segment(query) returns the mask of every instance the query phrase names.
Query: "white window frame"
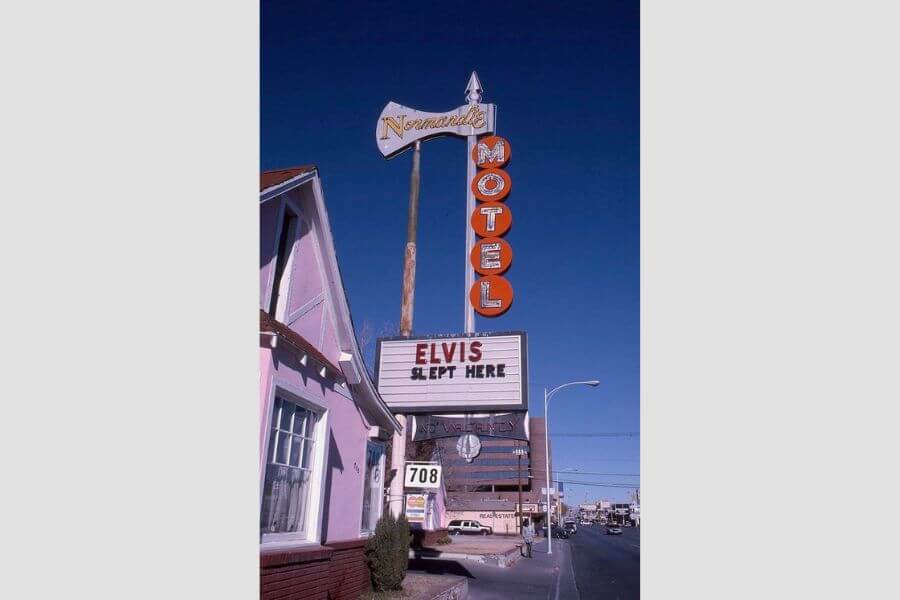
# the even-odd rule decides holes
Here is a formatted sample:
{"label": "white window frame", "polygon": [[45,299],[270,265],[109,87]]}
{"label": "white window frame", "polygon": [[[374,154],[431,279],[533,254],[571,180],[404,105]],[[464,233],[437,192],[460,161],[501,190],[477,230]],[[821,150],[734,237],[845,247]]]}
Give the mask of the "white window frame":
{"label": "white window frame", "polygon": [[380,489],[378,495],[376,524],[383,514],[384,502],[384,484],[386,480],[385,465],[386,467],[386,443],[367,438],[366,442],[364,459],[362,471],[360,498],[361,498],[360,509],[360,537],[369,537],[374,534],[375,526],[370,529],[364,529],[361,522],[363,505],[365,501],[366,475],[366,463],[369,444],[380,446],[382,451],[379,461],[379,468],[381,475]]}
{"label": "white window frame", "polygon": [[268,312],[272,298],[275,293],[275,274],[278,268],[279,244],[288,211],[296,218],[296,230],[291,241],[286,263],[282,274],[281,287],[285,293],[279,293],[274,318],[280,322],[287,324],[287,309],[290,303],[292,273],[298,249],[297,244],[304,226],[309,227],[312,233],[312,223],[306,217],[298,201],[291,194],[296,190],[291,190],[276,197],[273,201],[278,201],[279,205],[277,211],[273,253],[274,258],[268,279],[266,296],[262,310]]}
{"label": "white window frame", "polygon": [[258,521],[262,508],[265,473],[269,463],[272,421],[276,396],[280,396],[284,399],[315,413],[318,417],[313,436],[314,442],[311,474],[309,482],[310,486],[306,517],[307,525],[305,532],[277,533],[260,534],[260,548],[294,547],[319,545],[323,528],[323,520],[325,499],[325,479],[327,472],[329,437],[329,411],[322,403],[311,399],[291,385],[277,380],[271,385],[266,405],[265,426],[265,451],[259,483]]}
{"label": "white window frame", "polygon": [[[281,210],[281,224],[279,228],[279,240],[281,236],[281,229],[285,223],[288,212],[294,217],[295,229],[288,240],[289,248],[280,283],[275,313],[275,319],[284,324],[290,300],[294,266],[296,261],[297,245],[303,226],[303,216],[286,197]],[[274,277],[270,294],[276,294]],[[278,258],[276,253],[276,263],[273,268],[277,270],[278,266],[277,262]]]}

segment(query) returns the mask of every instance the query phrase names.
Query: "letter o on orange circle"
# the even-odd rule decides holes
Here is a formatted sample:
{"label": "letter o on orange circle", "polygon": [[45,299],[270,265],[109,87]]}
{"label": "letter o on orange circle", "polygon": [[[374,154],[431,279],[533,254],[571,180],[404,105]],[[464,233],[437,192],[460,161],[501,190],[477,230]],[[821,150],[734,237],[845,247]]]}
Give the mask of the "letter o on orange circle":
{"label": "letter o on orange circle", "polygon": [[513,299],[513,290],[511,285],[504,277],[497,275],[490,275],[477,279],[470,290],[469,297],[474,310],[483,316],[494,317],[504,313],[511,306]]}
{"label": "letter o on orange circle", "polygon": [[512,249],[509,243],[502,239],[494,237],[482,239],[476,242],[470,254],[470,261],[475,271],[482,275],[494,275],[502,273],[508,269],[512,261]]}
{"label": "letter o on orange circle", "polygon": [[471,183],[471,189],[476,198],[484,202],[493,201],[502,201],[507,197],[511,190],[512,184],[509,176],[503,169],[489,168],[477,172],[475,177]]}
{"label": "letter o on orange circle", "polygon": [[478,168],[494,168],[501,167],[508,163],[511,158],[511,146],[507,140],[499,136],[491,135],[478,140],[475,145],[472,151],[472,159]]}
{"label": "letter o on orange circle", "polygon": [[512,222],[512,216],[510,208],[502,202],[487,202],[477,205],[470,218],[470,222],[477,235],[484,237],[498,237],[503,235],[510,229]]}

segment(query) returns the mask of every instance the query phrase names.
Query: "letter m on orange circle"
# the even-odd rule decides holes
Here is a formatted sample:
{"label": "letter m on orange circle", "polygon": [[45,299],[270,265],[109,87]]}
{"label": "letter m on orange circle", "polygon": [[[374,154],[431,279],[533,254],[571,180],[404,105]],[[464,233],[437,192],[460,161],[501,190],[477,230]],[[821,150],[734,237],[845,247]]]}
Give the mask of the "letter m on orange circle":
{"label": "letter m on orange circle", "polygon": [[511,157],[511,147],[509,143],[505,138],[498,136],[488,136],[478,140],[472,152],[472,159],[479,168],[496,168],[501,167],[507,163]]}

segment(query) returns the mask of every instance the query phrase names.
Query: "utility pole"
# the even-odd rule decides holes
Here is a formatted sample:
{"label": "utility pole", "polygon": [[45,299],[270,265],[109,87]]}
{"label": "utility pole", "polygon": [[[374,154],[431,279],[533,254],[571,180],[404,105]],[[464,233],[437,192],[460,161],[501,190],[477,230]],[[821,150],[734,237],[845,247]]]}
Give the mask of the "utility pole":
{"label": "utility pole", "polygon": [[[420,172],[421,141],[415,141],[410,179],[407,237],[404,260],[401,305],[400,336],[410,337],[413,323],[416,262],[416,249]],[[389,490],[391,510],[394,516],[399,517],[403,511],[406,442],[407,430],[407,417],[397,413],[396,417],[403,431],[393,435],[393,443],[391,459],[391,466],[395,473]]]}

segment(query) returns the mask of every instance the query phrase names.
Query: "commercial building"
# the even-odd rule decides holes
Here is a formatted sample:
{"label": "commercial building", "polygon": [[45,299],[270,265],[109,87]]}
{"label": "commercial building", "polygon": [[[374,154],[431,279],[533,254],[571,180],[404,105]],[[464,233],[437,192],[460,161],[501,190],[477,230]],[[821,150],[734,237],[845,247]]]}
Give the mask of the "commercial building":
{"label": "commercial building", "polygon": [[357,598],[371,586],[364,558],[364,546],[383,510],[385,440],[401,428],[377,392],[361,356],[335,254],[334,245],[317,168],[309,166],[262,173],[260,185],[260,268],[259,345],[260,371],[259,474],[261,598]]}
{"label": "commercial building", "polygon": [[[540,493],[546,485],[548,459],[544,437],[544,417],[523,417],[529,426],[524,430],[528,439],[521,440],[481,435],[481,451],[469,462],[460,456],[456,447],[458,438],[444,438],[437,440],[447,489],[448,503],[444,526],[452,519],[473,519],[494,528],[495,533],[513,535],[518,533],[516,508],[519,500],[519,480],[522,485],[523,516],[534,520],[539,526],[544,522],[546,497]],[[520,447],[525,453],[521,459],[521,478],[519,470],[519,457],[513,452]]]}

